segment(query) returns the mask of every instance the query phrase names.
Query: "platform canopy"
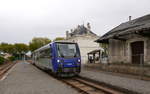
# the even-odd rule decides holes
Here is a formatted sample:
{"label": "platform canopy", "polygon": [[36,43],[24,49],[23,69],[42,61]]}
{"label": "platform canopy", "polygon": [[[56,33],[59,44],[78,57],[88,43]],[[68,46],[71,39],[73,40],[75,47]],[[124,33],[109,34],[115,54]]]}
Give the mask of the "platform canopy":
{"label": "platform canopy", "polygon": [[[93,63],[95,63],[96,60],[100,60],[100,56],[102,49],[98,49],[91,51],[88,53],[87,52],[88,58],[88,62]],[[99,57],[96,57],[96,53],[98,56]]]}

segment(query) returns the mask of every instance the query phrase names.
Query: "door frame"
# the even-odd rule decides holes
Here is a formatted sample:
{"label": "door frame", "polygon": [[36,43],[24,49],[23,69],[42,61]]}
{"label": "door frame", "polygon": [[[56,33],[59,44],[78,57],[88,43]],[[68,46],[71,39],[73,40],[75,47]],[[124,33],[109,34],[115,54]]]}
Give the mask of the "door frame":
{"label": "door frame", "polygon": [[[130,57],[131,57],[131,62],[132,64],[143,64],[144,63],[144,48],[146,47],[144,45],[145,44],[144,41],[135,41],[130,43],[130,48],[131,48],[131,56]],[[136,47],[132,48],[133,47],[133,45],[132,45],[133,43],[137,43],[137,44],[134,44],[134,47],[135,45],[140,46],[139,48],[141,49],[142,53],[139,54],[135,54],[136,52],[133,53],[133,50]],[[135,62],[136,60],[135,59],[137,59],[139,61]],[[137,56],[133,56],[133,55],[137,55]],[[142,63],[141,63],[141,59],[142,59]],[[138,51],[137,52],[138,53]],[[139,43],[139,44],[138,43]],[[141,49],[142,48],[142,49]],[[141,56],[142,56],[142,57]],[[138,59],[139,59],[139,60]]]}
{"label": "door frame", "polygon": [[127,57],[126,55],[127,59],[126,58],[127,62],[126,60],[127,63],[132,63],[132,57],[131,59],[132,51],[131,53],[132,49],[131,51],[131,45],[130,47],[131,43],[138,41],[144,41],[144,63],[146,61],[147,49],[147,40],[148,42],[149,38],[139,36],[137,37],[138,36],[133,36],[133,38],[128,39],[126,42],[127,48],[126,49],[126,53]]}

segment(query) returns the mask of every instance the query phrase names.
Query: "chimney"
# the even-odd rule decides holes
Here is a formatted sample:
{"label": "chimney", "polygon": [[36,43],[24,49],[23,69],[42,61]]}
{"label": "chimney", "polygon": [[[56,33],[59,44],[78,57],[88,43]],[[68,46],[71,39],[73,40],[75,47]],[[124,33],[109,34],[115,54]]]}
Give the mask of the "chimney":
{"label": "chimney", "polygon": [[69,35],[69,31],[66,31],[66,38],[67,40],[70,36]]}
{"label": "chimney", "polygon": [[90,23],[87,23],[87,27],[90,31],[91,29]]}
{"label": "chimney", "polygon": [[132,16],[129,16],[129,21],[131,21]]}
{"label": "chimney", "polygon": [[73,29],[70,29],[71,33],[73,32]]}

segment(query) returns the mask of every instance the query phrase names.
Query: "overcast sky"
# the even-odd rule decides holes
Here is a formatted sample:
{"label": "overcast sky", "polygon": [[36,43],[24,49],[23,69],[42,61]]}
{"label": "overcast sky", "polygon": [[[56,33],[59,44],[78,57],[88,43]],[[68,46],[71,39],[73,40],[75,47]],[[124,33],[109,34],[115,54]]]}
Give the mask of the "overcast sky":
{"label": "overcast sky", "polygon": [[91,24],[92,31],[98,35],[102,35],[121,23],[128,21],[128,16],[132,15],[132,19],[145,15],[150,13],[150,0],[0,0],[0,42],[17,43],[27,43],[34,37],[47,37],[51,39],[53,39],[56,37],[61,36],[61,37],[65,36],[65,31],[75,27],[79,24],[90,22]]}

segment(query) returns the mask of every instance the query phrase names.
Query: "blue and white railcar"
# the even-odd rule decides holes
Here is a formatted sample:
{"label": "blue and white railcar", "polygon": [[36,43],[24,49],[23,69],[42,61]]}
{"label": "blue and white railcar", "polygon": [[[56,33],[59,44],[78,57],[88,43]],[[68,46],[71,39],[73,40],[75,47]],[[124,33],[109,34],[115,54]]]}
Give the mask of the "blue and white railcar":
{"label": "blue and white railcar", "polygon": [[34,62],[35,65],[45,70],[52,70],[52,72],[56,74],[62,76],[60,75],[65,74],[78,75],[80,73],[81,69],[81,60],[80,51],[77,43],[67,42],[55,42],[48,44],[34,51],[32,54]]}

